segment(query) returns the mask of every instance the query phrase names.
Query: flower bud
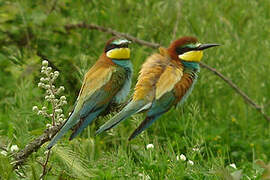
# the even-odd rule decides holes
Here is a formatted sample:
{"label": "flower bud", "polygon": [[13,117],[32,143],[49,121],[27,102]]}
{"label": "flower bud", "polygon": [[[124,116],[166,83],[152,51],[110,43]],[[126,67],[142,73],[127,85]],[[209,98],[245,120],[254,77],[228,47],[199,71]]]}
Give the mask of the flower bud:
{"label": "flower bud", "polygon": [[38,107],[37,106],[33,106],[32,110],[36,112],[38,111]]}
{"label": "flower bud", "polygon": [[48,61],[47,60],[43,60],[42,62],[42,66],[46,66],[47,68],[48,65]]}
{"label": "flower bud", "polygon": [[42,88],[43,86],[44,88],[44,83],[40,83],[42,82],[38,83],[38,87]]}
{"label": "flower bud", "polygon": [[54,72],[54,76],[56,79],[59,75],[59,72],[57,71]]}
{"label": "flower bud", "polygon": [[192,160],[188,160],[188,165],[189,163],[192,167],[194,164],[194,162]]}
{"label": "flower bud", "polygon": [[40,80],[42,82],[46,81],[45,80],[45,78],[41,77]]}
{"label": "flower bud", "polygon": [[47,84],[46,86],[45,84],[45,89],[49,89],[50,87],[51,86]]}
{"label": "flower bud", "polygon": [[66,97],[65,96],[61,96],[60,99],[61,101],[65,101],[66,99]]}
{"label": "flower bud", "polygon": [[52,71],[52,68],[51,67],[47,67],[47,71],[48,73]]}
{"label": "flower bud", "polygon": [[61,114],[62,113],[62,109],[57,109],[54,111],[58,114]]}

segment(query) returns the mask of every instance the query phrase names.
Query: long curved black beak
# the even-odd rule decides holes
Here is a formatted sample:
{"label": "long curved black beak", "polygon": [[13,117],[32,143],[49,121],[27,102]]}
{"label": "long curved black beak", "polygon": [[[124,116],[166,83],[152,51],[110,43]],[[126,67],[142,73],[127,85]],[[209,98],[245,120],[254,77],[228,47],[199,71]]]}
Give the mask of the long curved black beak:
{"label": "long curved black beak", "polygon": [[203,44],[199,45],[196,49],[197,50],[202,50],[213,47],[218,46],[220,46],[220,44]]}

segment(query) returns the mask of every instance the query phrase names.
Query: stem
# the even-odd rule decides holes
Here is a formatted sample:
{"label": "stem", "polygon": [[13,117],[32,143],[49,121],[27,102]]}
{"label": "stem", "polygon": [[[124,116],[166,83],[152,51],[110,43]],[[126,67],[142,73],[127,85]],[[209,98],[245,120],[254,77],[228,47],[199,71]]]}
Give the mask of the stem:
{"label": "stem", "polygon": [[50,169],[48,170],[47,171],[47,166],[50,156],[51,150],[49,150],[47,154],[46,159],[43,165],[41,162],[41,165],[43,169],[42,173],[40,177],[40,179],[44,179],[42,178],[47,174]]}
{"label": "stem", "polygon": [[[52,120],[52,126],[55,126],[55,108],[56,110],[55,105],[54,99],[51,100],[52,106],[52,118],[51,116]],[[50,85],[50,89],[52,93],[52,96],[53,94],[55,98],[55,92],[53,88],[52,80],[49,75],[48,77],[50,80],[49,81]]]}

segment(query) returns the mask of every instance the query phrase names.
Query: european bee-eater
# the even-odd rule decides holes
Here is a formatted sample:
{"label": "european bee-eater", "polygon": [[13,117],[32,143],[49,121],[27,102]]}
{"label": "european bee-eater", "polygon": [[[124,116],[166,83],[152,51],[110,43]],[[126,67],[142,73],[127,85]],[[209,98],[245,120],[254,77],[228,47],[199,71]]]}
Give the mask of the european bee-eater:
{"label": "european bee-eater", "polygon": [[155,120],[174,106],[182,104],[192,91],[193,87],[196,82],[200,68],[199,62],[201,61],[203,54],[203,50],[211,47],[218,46],[218,44],[202,44],[198,43],[197,39],[193,37],[183,37],[171,43],[169,49],[159,48],[160,52],[154,54],[147,58],[146,62],[142,66],[135,89],[135,91],[132,100],[117,114],[97,131],[98,134],[113,127],[133,114],[146,111],[146,117],[139,126],[128,139],[131,140],[151,125]]}
{"label": "european bee-eater", "polygon": [[72,113],[69,117],[56,136],[51,141],[47,148],[51,148],[67,131],[73,127],[73,132],[70,137],[70,141],[75,137],[107,108],[110,103],[115,103],[119,104],[123,102],[128,94],[130,89],[131,84],[132,70],[133,72],[132,64],[130,60],[130,50],[128,47],[129,41],[125,39],[119,39],[115,37],[108,41],[104,49],[104,51],[97,61],[92,67],[85,75],[84,80],[77,99],[75,105],[74,109]]}

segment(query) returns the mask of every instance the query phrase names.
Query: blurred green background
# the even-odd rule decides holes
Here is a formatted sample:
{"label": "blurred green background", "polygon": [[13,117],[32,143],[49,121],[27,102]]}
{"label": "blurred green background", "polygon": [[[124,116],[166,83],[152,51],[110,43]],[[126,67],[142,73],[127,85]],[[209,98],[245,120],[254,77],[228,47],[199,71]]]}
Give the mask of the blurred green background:
{"label": "blurred green background", "polygon": [[[175,24],[178,23],[176,37],[187,35],[196,36],[202,43],[218,43],[223,45],[204,52],[203,62],[217,69],[234,82],[260,105],[269,105],[270,87],[270,0],[251,1],[245,0],[207,0],[201,1],[193,0],[183,1],[140,0],[136,1],[130,0],[74,0],[70,1],[58,0],[26,0],[8,1],[0,0],[0,147],[9,147],[15,144],[21,149],[33,139],[42,134],[50,120],[32,113],[32,107],[36,105],[40,107],[44,106],[44,91],[36,87],[39,80],[42,57],[48,59],[60,73],[57,85],[64,85],[68,103],[65,107],[65,114],[71,111],[82,82],[83,76],[103,51],[105,42],[112,36],[95,30],[79,29],[66,31],[63,25],[84,22],[109,27],[145,40],[168,46],[172,40]],[[255,110],[245,103],[241,97],[219,78],[207,70],[202,69],[197,83],[192,93],[183,106],[172,110],[164,115],[144,133],[131,142],[127,141],[128,136],[143,119],[143,114],[134,116],[113,130],[94,138],[94,130],[112,116],[99,119],[85,130],[83,134],[69,143],[67,135],[54,149],[49,164],[52,168],[45,179],[128,179],[226,179],[230,178],[239,179],[266,179],[270,172],[270,166],[260,167],[256,161],[260,160],[267,164],[270,159],[270,124]],[[137,44],[131,44],[134,68],[133,87],[136,82],[139,70],[146,57],[157,51]],[[38,179],[42,169],[36,160],[44,158],[45,145],[38,152],[31,155],[23,168],[27,179]],[[20,179],[12,170],[12,157],[0,154],[0,179]],[[175,158],[182,153],[194,162],[194,166]],[[146,149],[146,144],[155,144],[153,149]],[[270,105],[266,107],[266,112],[270,113]],[[229,165],[236,163],[236,170]],[[180,12],[180,18],[176,17]]]}

